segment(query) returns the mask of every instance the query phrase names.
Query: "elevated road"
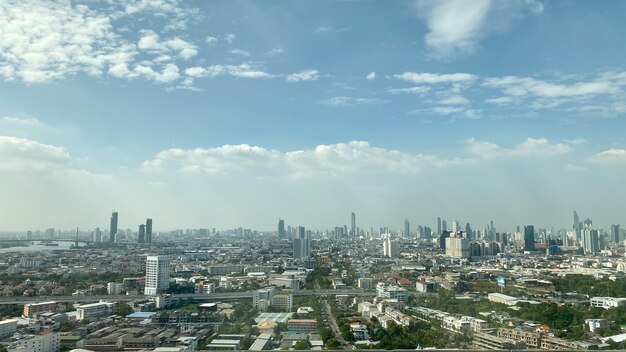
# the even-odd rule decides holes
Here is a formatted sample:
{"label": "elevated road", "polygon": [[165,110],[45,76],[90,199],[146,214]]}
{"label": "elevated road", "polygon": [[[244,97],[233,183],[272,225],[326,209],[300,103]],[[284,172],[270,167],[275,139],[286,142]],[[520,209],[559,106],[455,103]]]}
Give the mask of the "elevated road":
{"label": "elevated road", "polygon": [[[52,301],[60,303],[77,303],[105,301],[124,301],[145,300],[151,298],[151,296],[141,295],[94,295],[90,296],[56,296],[26,297],[20,296],[0,297],[0,305],[38,303]],[[251,299],[253,295],[254,291],[247,291],[245,292],[235,292],[207,294],[172,294],[170,297],[180,299],[191,299],[201,301],[217,301],[247,299]],[[348,289],[342,290],[335,290],[316,289],[312,290],[305,290],[289,292],[295,296],[332,296],[341,295],[364,296],[371,296],[377,293],[373,290],[352,290]]]}

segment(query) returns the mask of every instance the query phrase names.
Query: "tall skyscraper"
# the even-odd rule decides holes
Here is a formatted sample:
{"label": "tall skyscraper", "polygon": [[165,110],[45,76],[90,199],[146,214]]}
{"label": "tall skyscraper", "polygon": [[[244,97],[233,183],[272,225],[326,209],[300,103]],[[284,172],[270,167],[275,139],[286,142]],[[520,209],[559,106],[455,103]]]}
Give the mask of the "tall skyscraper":
{"label": "tall skyscraper", "polygon": [[611,233],[610,238],[613,243],[620,243],[621,236],[620,235],[620,225],[611,225]]}
{"label": "tall skyscraper", "polygon": [[455,219],[452,223],[452,233],[455,234],[460,231],[461,231],[460,226],[460,225],[459,221]]}
{"label": "tall skyscraper", "polygon": [[582,229],[581,240],[581,245],[585,254],[591,254],[599,252],[600,248],[598,230],[593,229],[591,226],[586,226]]}
{"label": "tall skyscraper", "polygon": [[146,225],[142,224],[139,225],[138,236],[138,243],[145,243],[146,231]]}
{"label": "tall skyscraper", "polygon": [[353,211],[351,214],[351,233],[350,235],[355,238],[359,235],[357,233],[356,230],[356,221],[355,214]]}
{"label": "tall skyscraper", "polygon": [[146,261],[146,273],[144,295],[155,295],[169,288],[170,268],[170,256],[147,256]]}
{"label": "tall skyscraper", "polygon": [[535,251],[535,237],[534,226],[532,225],[526,225],[528,226],[524,226],[524,251]]}
{"label": "tall skyscraper", "polygon": [[440,217],[437,217],[437,235],[440,235],[442,232],[442,222]]}
{"label": "tall skyscraper", "polygon": [[113,211],[110,222],[110,232],[109,241],[111,244],[115,243],[115,238],[118,231],[118,213],[117,211]]}
{"label": "tall skyscraper", "polygon": [[447,231],[447,222],[446,220],[442,220],[442,233],[446,231]]}
{"label": "tall skyscraper", "polygon": [[149,243],[148,244],[152,243],[152,229],[153,225],[152,223],[152,219],[148,219],[146,220],[145,233],[145,243]]}
{"label": "tall skyscraper", "polygon": [[94,232],[94,242],[98,243],[102,242],[102,232],[100,228],[98,227],[97,227]]}
{"label": "tall skyscraper", "polygon": [[279,219],[278,223],[278,227],[277,232],[279,238],[285,238],[286,236],[285,228],[285,224],[283,219]]}
{"label": "tall skyscraper", "polygon": [[405,219],[404,222],[404,236],[409,236],[410,232],[410,224],[408,219]]}
{"label": "tall skyscraper", "polygon": [[384,234],[383,245],[383,254],[385,257],[394,258],[398,256],[398,243],[394,240],[391,239],[391,234]]}
{"label": "tall skyscraper", "polygon": [[306,231],[304,226],[299,226],[297,229],[297,235],[295,239],[294,237],[293,244],[293,255],[294,259],[306,259],[310,257],[310,231]]}
{"label": "tall skyscraper", "polygon": [[579,230],[580,228],[580,219],[578,213],[577,215],[577,211],[573,211],[573,229],[575,230]]}

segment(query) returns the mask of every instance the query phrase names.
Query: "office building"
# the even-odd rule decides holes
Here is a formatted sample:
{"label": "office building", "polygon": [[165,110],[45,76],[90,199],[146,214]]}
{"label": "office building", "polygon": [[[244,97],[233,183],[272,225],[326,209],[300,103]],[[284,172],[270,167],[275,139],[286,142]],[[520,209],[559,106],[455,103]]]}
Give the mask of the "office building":
{"label": "office building", "polygon": [[586,226],[582,229],[581,236],[581,246],[585,254],[593,254],[599,252],[600,248],[599,240],[598,231],[590,227]]}
{"label": "office building", "polygon": [[278,224],[278,228],[277,233],[279,238],[286,238],[285,225],[284,221],[283,219],[279,219]]}
{"label": "office building", "polygon": [[358,235],[356,229],[356,221],[355,214],[353,211],[351,214],[351,225],[350,236],[353,237],[357,237]]}
{"label": "office building", "polygon": [[77,321],[88,320],[92,321],[97,318],[105,317],[111,315],[114,303],[110,302],[100,302],[96,303],[81,305],[77,307],[76,319]]}
{"label": "office building", "polygon": [[616,244],[620,243],[621,238],[620,233],[620,225],[611,225],[611,229],[610,238],[611,241]]}
{"label": "office building", "polygon": [[410,224],[408,219],[405,219],[404,222],[404,236],[409,236],[410,232]]}
{"label": "office building", "polygon": [[98,243],[102,242],[102,232],[100,228],[98,226],[94,231],[94,235],[92,239],[92,241]]}
{"label": "office building", "polygon": [[145,295],[155,295],[169,288],[170,268],[170,256],[147,256],[146,261],[146,268],[145,289],[144,291]]}
{"label": "office building", "polygon": [[152,242],[153,226],[153,222],[152,219],[147,219],[146,221],[145,232],[146,230],[145,237],[145,243],[151,244]]}
{"label": "office building", "polygon": [[146,230],[146,226],[144,224],[140,224],[139,226],[138,235],[138,243],[145,243]]}
{"label": "office building", "polygon": [[398,245],[397,241],[391,239],[391,235],[386,233],[385,237],[386,237],[383,241],[383,256],[390,258],[396,258],[398,255],[399,250],[398,249]]}
{"label": "office building", "polygon": [[451,257],[458,258],[470,258],[470,245],[469,240],[460,236],[454,235],[445,239],[446,244],[445,245],[445,251],[446,255]]}
{"label": "office building", "polygon": [[111,216],[110,223],[110,231],[109,240],[110,244],[115,243],[115,239],[118,232],[118,212],[114,211]]}
{"label": "office building", "polygon": [[532,225],[526,225],[528,226],[524,226],[524,251],[528,251],[531,252],[535,251],[535,237],[534,226]]}
{"label": "office building", "polygon": [[305,259],[310,257],[310,231],[306,231],[304,227],[300,226],[297,229],[297,235],[295,239],[294,237],[293,244],[293,255],[294,259]]}
{"label": "office building", "polygon": [[437,233],[435,234],[440,235],[442,232],[442,221],[440,217],[437,217]]}

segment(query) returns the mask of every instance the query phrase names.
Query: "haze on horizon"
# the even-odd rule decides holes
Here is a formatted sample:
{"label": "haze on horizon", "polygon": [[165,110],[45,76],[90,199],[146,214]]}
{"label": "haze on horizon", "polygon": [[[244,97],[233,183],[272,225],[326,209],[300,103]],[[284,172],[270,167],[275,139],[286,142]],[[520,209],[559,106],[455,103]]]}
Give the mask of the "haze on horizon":
{"label": "haze on horizon", "polygon": [[167,0],[86,1],[0,0],[0,231],[54,228],[106,228],[112,208],[120,212],[120,228],[134,228],[148,217],[154,219],[156,230],[197,227],[274,229],[279,217],[289,225],[323,229],[348,224],[353,210],[360,228],[387,226],[398,230],[406,217],[412,224],[433,226],[437,216],[481,228],[492,219],[499,230],[513,231],[517,225],[563,228],[572,225],[572,209],[601,229],[625,221],[626,132],[625,2],[545,1],[332,1],[189,1]]}

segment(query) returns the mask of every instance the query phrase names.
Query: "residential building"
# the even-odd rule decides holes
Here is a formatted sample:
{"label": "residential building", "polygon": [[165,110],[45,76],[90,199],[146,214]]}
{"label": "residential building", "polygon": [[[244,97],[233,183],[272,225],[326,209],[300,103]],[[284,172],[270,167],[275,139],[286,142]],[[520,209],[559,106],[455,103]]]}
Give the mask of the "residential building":
{"label": "residential building", "polygon": [[317,320],[313,319],[290,319],[287,321],[288,331],[311,332],[317,332]]}
{"label": "residential building", "polygon": [[146,256],[146,274],[144,295],[156,295],[160,292],[167,290],[169,288],[170,268],[170,256]]}
{"label": "residential building", "polygon": [[41,313],[48,312],[56,312],[58,306],[56,302],[52,301],[36,303],[25,304],[23,310],[23,317],[32,317]]}
{"label": "residential building", "polygon": [[25,336],[16,341],[14,345],[17,351],[24,352],[60,352],[60,333],[47,330],[34,335]]}
{"label": "residential building", "polygon": [[0,321],[0,339],[4,339],[4,338],[12,336],[17,330],[17,327],[18,319],[8,319],[6,320]]}
{"label": "residential building", "polygon": [[88,320],[92,320],[98,318],[105,317],[111,314],[114,303],[108,302],[100,302],[96,303],[81,305],[77,307],[76,321]]}

